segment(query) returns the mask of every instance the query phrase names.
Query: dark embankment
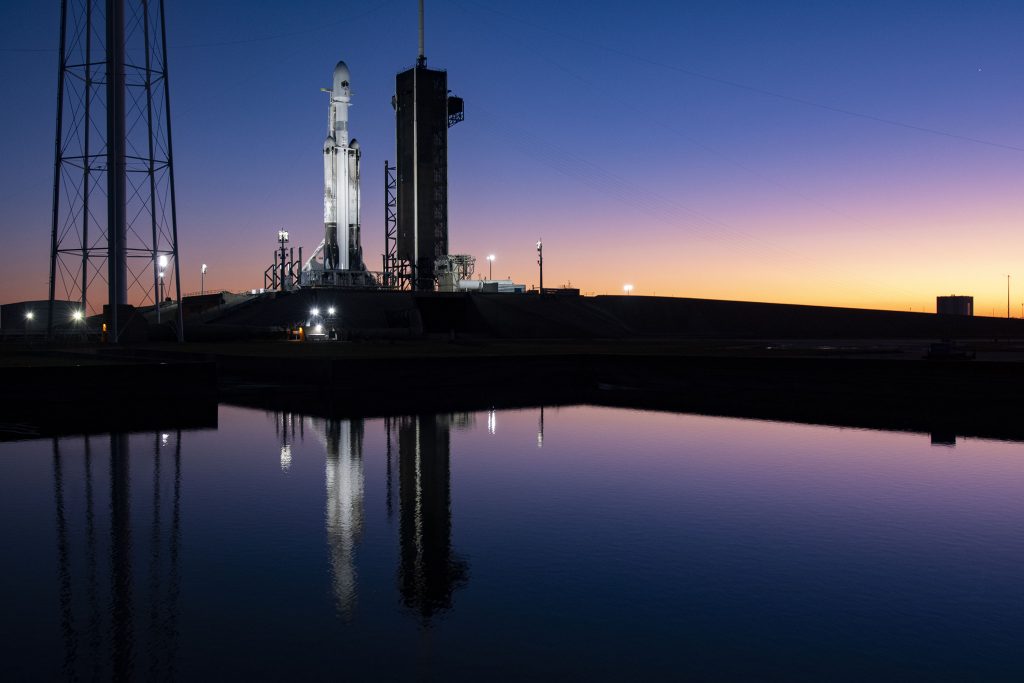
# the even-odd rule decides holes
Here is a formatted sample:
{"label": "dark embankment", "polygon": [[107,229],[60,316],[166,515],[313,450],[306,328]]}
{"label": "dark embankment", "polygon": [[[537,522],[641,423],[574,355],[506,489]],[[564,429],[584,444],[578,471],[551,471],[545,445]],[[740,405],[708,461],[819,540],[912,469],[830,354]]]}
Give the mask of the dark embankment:
{"label": "dark embankment", "polygon": [[253,338],[257,330],[279,329],[309,324],[312,309],[322,313],[333,307],[337,312],[325,325],[336,328],[349,338],[417,338],[424,334],[503,339],[784,339],[1024,339],[1024,320],[982,317],[941,316],[925,313],[683,298],[632,296],[579,297],[567,295],[381,292],[334,290],[301,290],[296,292],[267,294],[231,307],[214,310],[186,323],[187,338],[192,340]]}
{"label": "dark embankment", "polygon": [[61,350],[5,348],[0,360],[3,383],[0,393],[0,440],[100,433],[214,427],[217,423],[217,377],[215,363],[166,359],[145,361],[127,358],[108,358],[90,353],[71,353]]}

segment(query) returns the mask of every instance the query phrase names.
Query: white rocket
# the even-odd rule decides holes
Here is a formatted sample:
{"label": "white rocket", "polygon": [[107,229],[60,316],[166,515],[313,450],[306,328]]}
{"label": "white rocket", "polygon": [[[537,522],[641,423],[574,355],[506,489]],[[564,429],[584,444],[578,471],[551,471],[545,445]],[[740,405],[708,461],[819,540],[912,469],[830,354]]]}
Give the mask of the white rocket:
{"label": "white rocket", "polygon": [[324,144],[324,209],[325,237],[323,246],[324,270],[364,270],[360,241],[360,151],[358,142],[354,139],[349,142],[348,121],[348,111],[351,99],[350,73],[346,64],[341,60],[334,69],[332,89],[326,91],[330,95],[328,129],[328,134]]}

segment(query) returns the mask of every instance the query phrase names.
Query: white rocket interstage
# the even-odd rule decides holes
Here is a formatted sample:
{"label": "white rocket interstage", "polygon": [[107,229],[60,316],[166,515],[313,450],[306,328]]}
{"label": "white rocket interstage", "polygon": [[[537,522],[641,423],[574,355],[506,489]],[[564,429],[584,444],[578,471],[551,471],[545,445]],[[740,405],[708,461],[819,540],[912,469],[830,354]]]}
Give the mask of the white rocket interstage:
{"label": "white rocket interstage", "polygon": [[328,134],[324,144],[324,222],[325,232],[323,254],[325,270],[364,270],[360,240],[360,151],[358,142],[354,139],[350,143],[348,127],[348,110],[351,102],[350,73],[346,64],[341,60],[334,69],[332,88],[328,92],[330,97],[328,127]]}

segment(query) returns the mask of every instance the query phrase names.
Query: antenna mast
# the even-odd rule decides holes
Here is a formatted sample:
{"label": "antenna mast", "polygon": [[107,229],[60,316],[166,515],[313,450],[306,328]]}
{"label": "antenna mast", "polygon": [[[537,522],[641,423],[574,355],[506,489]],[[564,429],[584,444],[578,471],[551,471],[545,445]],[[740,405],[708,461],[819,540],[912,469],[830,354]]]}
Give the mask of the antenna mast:
{"label": "antenna mast", "polygon": [[419,18],[418,28],[419,44],[419,49],[417,61],[417,66],[422,67],[426,66],[426,61],[424,43],[424,0],[419,0],[418,6],[419,10],[418,14]]}

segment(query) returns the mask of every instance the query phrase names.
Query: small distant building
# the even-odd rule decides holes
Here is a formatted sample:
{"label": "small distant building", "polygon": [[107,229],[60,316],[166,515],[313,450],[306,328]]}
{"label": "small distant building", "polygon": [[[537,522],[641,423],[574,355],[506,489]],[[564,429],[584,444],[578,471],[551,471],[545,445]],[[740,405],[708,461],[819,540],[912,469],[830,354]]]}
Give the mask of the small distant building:
{"label": "small distant building", "polygon": [[468,291],[496,293],[525,293],[526,289],[526,284],[515,283],[511,280],[461,280],[458,283],[458,291]]}
{"label": "small distant building", "polygon": [[974,316],[974,301],[972,296],[948,295],[950,296],[938,296],[936,300],[936,312],[940,315]]}

